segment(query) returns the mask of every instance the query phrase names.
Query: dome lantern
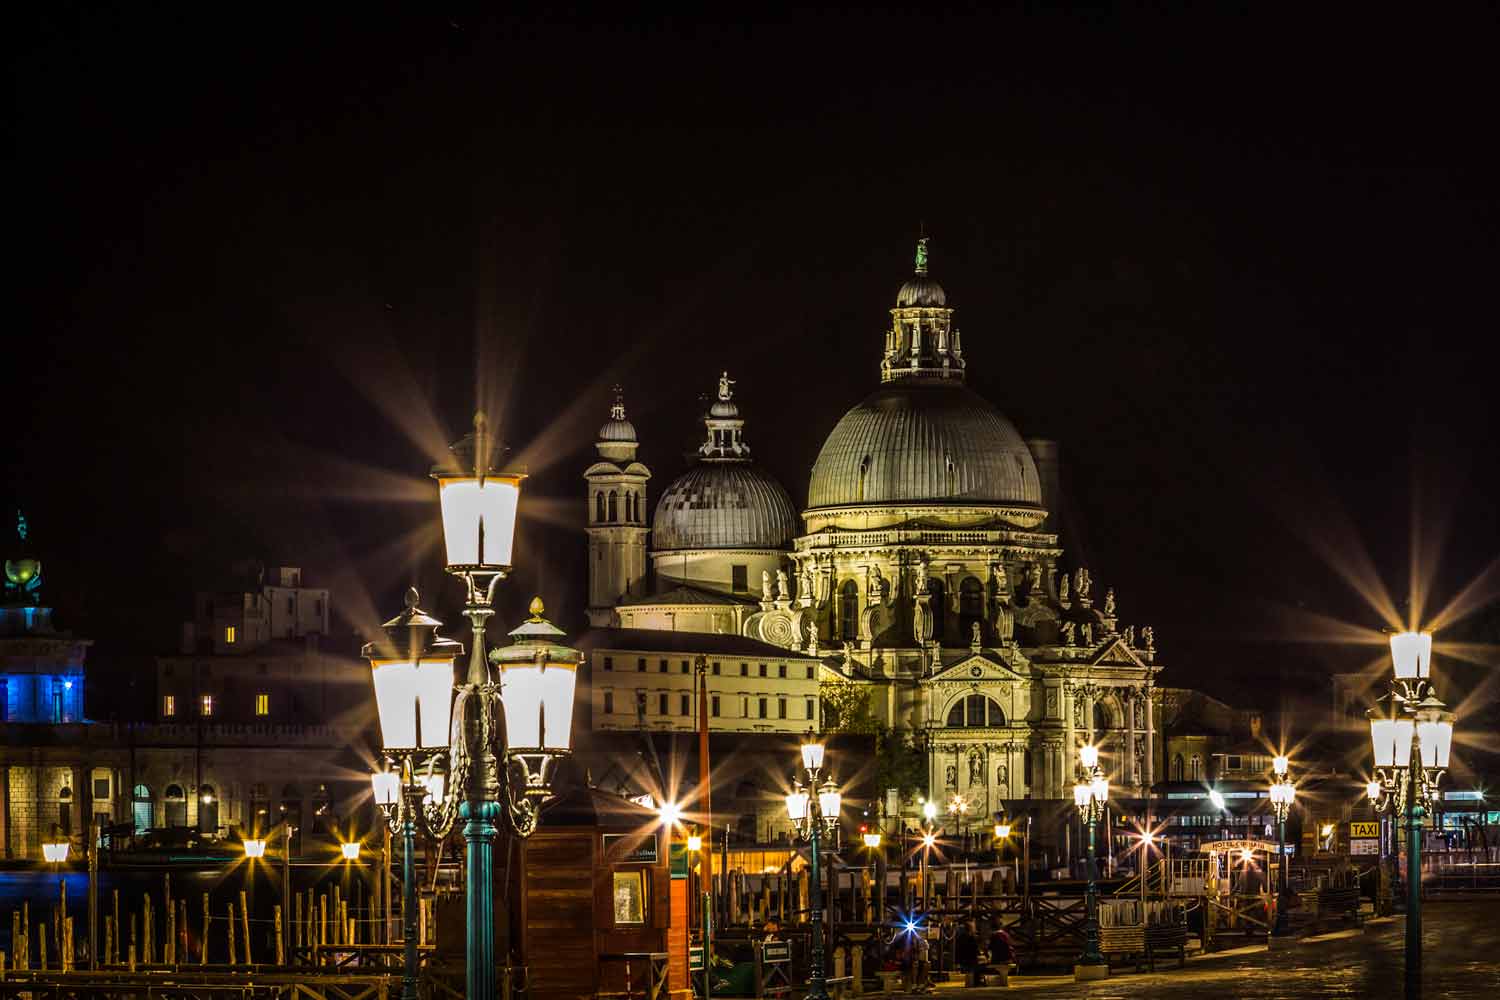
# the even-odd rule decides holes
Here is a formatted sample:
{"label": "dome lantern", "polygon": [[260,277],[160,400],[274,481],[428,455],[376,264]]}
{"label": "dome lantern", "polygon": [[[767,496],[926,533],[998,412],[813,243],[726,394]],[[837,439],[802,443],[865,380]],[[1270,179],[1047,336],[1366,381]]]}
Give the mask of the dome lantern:
{"label": "dome lantern", "polygon": [[946,306],[946,293],[940,284],[929,275],[929,250],[927,237],[923,236],[917,243],[914,276],[899,289],[896,305],[891,311],[892,325],[886,334],[885,349],[881,365],[882,381],[887,382],[908,378],[924,378],[962,381],[966,364],[962,354],[959,331],[952,326],[952,309]]}

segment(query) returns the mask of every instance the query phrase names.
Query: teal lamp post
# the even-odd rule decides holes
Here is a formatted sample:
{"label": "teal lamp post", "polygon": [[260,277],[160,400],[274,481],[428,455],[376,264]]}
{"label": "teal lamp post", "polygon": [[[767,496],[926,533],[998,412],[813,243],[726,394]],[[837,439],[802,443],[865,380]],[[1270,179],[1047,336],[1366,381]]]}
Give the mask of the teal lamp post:
{"label": "teal lamp post", "polygon": [[1278,755],[1273,760],[1273,772],[1275,776],[1269,787],[1268,794],[1278,827],[1278,891],[1275,922],[1271,933],[1273,937],[1282,938],[1288,935],[1287,914],[1290,898],[1285,845],[1285,824],[1288,813],[1295,799],[1295,785],[1289,774],[1289,759],[1284,755]]}
{"label": "teal lamp post", "polygon": [[[493,845],[502,832],[525,839],[537,828],[541,800],[549,794],[551,765],[570,752],[574,692],[581,653],[562,644],[563,632],[543,619],[541,599],[533,599],[530,618],[510,634],[515,642],[487,654],[484,635],[497,585],[510,573],[522,471],[496,471],[491,460],[503,452],[481,413],[475,416],[473,432],[451,448],[453,458],[431,472],[438,485],[448,572],[465,583],[465,608],[473,636],[465,677],[455,686],[454,664],[463,647],[450,642],[441,656],[423,655],[423,642],[391,643],[392,625],[416,630],[435,647],[437,622],[416,609],[415,591],[408,593],[408,613],[387,625],[388,643],[370,651],[386,756],[402,764],[397,779],[380,778],[393,831],[401,832],[410,858],[416,827],[432,838],[444,839],[460,820],[466,844],[466,998],[492,1000],[497,996],[493,896]],[[415,953],[409,942],[407,960],[414,978]]]}
{"label": "teal lamp post", "polygon": [[1394,674],[1389,693],[1390,711],[1386,714],[1371,713],[1369,717],[1376,778],[1367,785],[1367,793],[1374,807],[1403,817],[1407,835],[1407,906],[1405,936],[1405,995],[1410,1000],[1421,996],[1421,835],[1425,817],[1449,763],[1454,717],[1435,695],[1430,678],[1431,634],[1424,632],[1404,632],[1390,637]]}
{"label": "teal lamp post", "polygon": [[1109,791],[1108,780],[1098,762],[1098,747],[1091,745],[1079,747],[1080,779],[1074,786],[1074,801],[1081,818],[1087,827],[1087,847],[1088,879],[1086,895],[1085,947],[1075,964],[1074,974],[1075,982],[1106,978],[1110,968],[1100,952],[1099,939],[1095,830],[1107,804]]}
{"label": "teal lamp post", "polygon": [[823,764],[825,747],[809,734],[801,746],[802,772],[793,778],[793,791],[786,796],[787,812],[799,838],[810,843],[810,914],[812,929],[807,1000],[828,1000],[825,965],[820,860],[822,836],[832,836],[837,827],[841,805],[841,794],[831,777],[826,777],[820,785],[818,780]]}

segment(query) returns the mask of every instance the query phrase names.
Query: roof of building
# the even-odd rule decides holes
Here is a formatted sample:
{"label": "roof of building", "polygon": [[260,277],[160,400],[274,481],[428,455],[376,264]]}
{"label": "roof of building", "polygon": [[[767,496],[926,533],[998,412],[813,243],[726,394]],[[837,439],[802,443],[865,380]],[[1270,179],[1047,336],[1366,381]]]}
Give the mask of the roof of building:
{"label": "roof of building", "polygon": [[711,605],[715,606],[729,606],[752,605],[756,603],[748,598],[740,599],[690,586],[680,585],[660,594],[622,600],[618,602],[618,606],[625,607]]}
{"label": "roof of building", "polygon": [[595,628],[579,637],[579,647],[590,650],[605,649],[639,652],[700,653],[709,656],[743,656],[764,659],[817,661],[821,658],[737,635],[644,629]]}
{"label": "roof of building", "polygon": [[991,503],[1041,508],[1041,486],[1033,456],[1012,423],[980,396],[957,382],[917,379],[885,385],[847,412],[827,437],[814,465],[809,486],[808,508],[899,502],[957,504]]}

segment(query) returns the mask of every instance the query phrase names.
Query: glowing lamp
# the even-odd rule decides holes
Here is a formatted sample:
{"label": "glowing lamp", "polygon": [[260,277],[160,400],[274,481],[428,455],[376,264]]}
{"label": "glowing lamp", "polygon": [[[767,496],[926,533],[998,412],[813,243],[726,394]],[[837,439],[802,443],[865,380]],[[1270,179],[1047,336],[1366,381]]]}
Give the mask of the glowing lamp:
{"label": "glowing lamp", "polygon": [[1287,756],[1283,755],[1279,755],[1273,758],[1272,766],[1274,774],[1279,777],[1286,775],[1289,767],[1289,760]]}
{"label": "glowing lamp", "polygon": [[1102,775],[1093,779],[1090,786],[1091,793],[1094,800],[1100,803],[1107,801],[1109,792],[1109,783],[1107,778]]}
{"label": "glowing lamp", "polygon": [[1210,789],[1209,794],[1209,798],[1213,806],[1217,809],[1222,811],[1226,809],[1226,802],[1221,792],[1216,789]]}
{"label": "glowing lamp", "polygon": [[997,839],[1006,839],[1010,835],[1011,829],[1011,824],[1004,822],[994,824],[994,834]]}
{"label": "glowing lamp", "polygon": [[825,819],[834,819],[838,817],[841,807],[841,793],[830,779],[821,786],[818,797],[820,812]]}
{"label": "glowing lamp", "polygon": [[1367,798],[1372,802],[1378,802],[1382,796],[1382,787],[1380,782],[1376,780],[1371,780],[1365,785]]}
{"label": "glowing lamp", "polygon": [[372,773],[371,777],[374,800],[377,806],[393,806],[397,804],[400,791],[400,775],[397,771],[384,770]]}
{"label": "glowing lamp", "polygon": [[825,748],[823,744],[809,738],[801,744],[801,754],[804,767],[815,771],[821,769],[823,763]]}
{"label": "glowing lamp", "polygon": [[436,630],[442,624],[417,607],[418,594],[414,587],[407,589],[405,611],[382,626],[386,635],[363,646],[362,655],[370,661],[383,745],[387,751],[447,748],[449,744],[453,694],[454,662],[464,649],[457,641],[437,637]]}
{"label": "glowing lamp", "polygon": [[1073,795],[1075,806],[1081,809],[1086,808],[1089,803],[1091,795],[1091,784],[1079,783],[1073,786]]}
{"label": "glowing lamp", "polygon": [[1329,823],[1321,824],[1320,833],[1325,838],[1332,835],[1334,828],[1333,824]]}
{"label": "glowing lamp", "polygon": [[1098,747],[1091,744],[1085,744],[1079,748],[1079,756],[1081,764],[1088,769],[1098,765],[1099,751]]}
{"label": "glowing lamp", "polygon": [[924,847],[929,848],[933,847],[936,841],[935,835],[930,832],[923,835],[922,842]]}
{"label": "glowing lamp", "polygon": [[251,859],[258,859],[264,857],[267,843],[264,839],[244,839],[243,844],[245,856]]}
{"label": "glowing lamp", "polygon": [[802,821],[807,817],[810,797],[806,792],[799,789],[786,795],[785,799],[788,817],[794,822]]}
{"label": "glowing lamp", "polygon": [[438,481],[448,572],[505,574],[510,570],[521,482],[525,475],[519,471],[495,471],[490,463],[505,451],[489,430],[485,415],[480,411],[474,417],[474,431],[449,448],[453,457],[449,462],[432,468],[432,477]]}
{"label": "glowing lamp", "polygon": [[1414,725],[1412,719],[1380,717],[1372,714],[1369,720],[1375,767],[1391,767],[1404,768],[1409,765]]}
{"label": "glowing lamp", "polygon": [[877,832],[868,832],[863,835],[863,842],[866,847],[872,850],[878,849],[881,845],[882,841],[882,835]]}
{"label": "glowing lamp", "polygon": [[445,777],[441,774],[435,773],[422,776],[418,781],[424,790],[424,801],[443,802],[445,789]]}
{"label": "glowing lamp", "polygon": [[697,833],[687,836],[687,850],[691,852],[697,852],[701,850],[702,846],[702,837]]}
{"label": "glowing lamp", "polygon": [[1424,713],[1424,717],[1415,722],[1419,741],[1422,767],[1446,769],[1449,765],[1453,728],[1453,715],[1449,713]]}
{"label": "glowing lamp", "polygon": [[358,861],[361,851],[361,845],[358,841],[342,843],[340,846],[343,859],[347,861]]}
{"label": "glowing lamp", "polygon": [[1398,679],[1409,680],[1429,677],[1432,642],[1431,633],[1409,631],[1390,636],[1390,644],[1395,674]]}
{"label": "glowing lamp", "polygon": [[490,651],[490,660],[499,668],[506,729],[506,746],[512,752],[550,757],[570,754],[577,671],[583,659],[582,652],[562,644],[566,634],[543,617],[544,605],[538,596],[530,604],[531,617],[510,633],[513,643]]}
{"label": "glowing lamp", "polygon": [[923,815],[926,820],[930,821],[936,818],[938,810],[936,803],[931,800],[928,800],[923,803],[922,810]]}
{"label": "glowing lamp", "polygon": [[68,842],[44,843],[42,847],[45,860],[50,863],[61,863],[67,860],[70,846]]}
{"label": "glowing lamp", "polygon": [[679,804],[672,802],[663,802],[658,808],[658,814],[663,825],[670,828],[679,825],[682,817],[682,810]]}

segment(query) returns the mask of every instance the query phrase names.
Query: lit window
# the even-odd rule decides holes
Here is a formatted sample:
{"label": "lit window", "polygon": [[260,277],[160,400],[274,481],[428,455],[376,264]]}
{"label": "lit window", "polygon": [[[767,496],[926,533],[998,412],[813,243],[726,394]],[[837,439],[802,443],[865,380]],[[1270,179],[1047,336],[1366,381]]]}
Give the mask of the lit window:
{"label": "lit window", "polygon": [[163,702],[162,713],[164,717],[171,717],[175,716],[175,696],[171,695],[164,695]]}
{"label": "lit window", "polygon": [[200,712],[203,717],[212,717],[214,708],[214,696],[211,694],[202,694],[200,704]]}
{"label": "lit window", "polygon": [[225,644],[234,644],[236,641],[236,626],[225,626]]}
{"label": "lit window", "polygon": [[266,693],[257,693],[255,700],[255,712],[257,716],[269,716],[269,695]]}

